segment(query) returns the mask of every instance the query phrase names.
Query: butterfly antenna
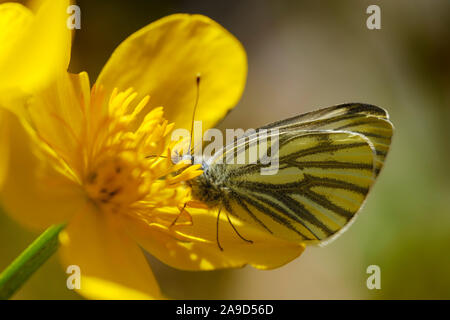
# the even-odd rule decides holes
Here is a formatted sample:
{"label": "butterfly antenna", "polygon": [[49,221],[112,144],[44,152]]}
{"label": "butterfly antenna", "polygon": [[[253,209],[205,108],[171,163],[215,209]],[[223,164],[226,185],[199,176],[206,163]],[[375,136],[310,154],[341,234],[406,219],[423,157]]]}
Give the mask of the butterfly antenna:
{"label": "butterfly antenna", "polygon": [[190,155],[193,155],[193,151],[195,150],[191,150],[193,137],[194,124],[196,111],[198,104],[199,100],[200,82],[201,76],[199,72],[196,76],[196,97],[193,111],[191,125],[191,129],[190,133],[191,135],[189,145],[189,149]]}

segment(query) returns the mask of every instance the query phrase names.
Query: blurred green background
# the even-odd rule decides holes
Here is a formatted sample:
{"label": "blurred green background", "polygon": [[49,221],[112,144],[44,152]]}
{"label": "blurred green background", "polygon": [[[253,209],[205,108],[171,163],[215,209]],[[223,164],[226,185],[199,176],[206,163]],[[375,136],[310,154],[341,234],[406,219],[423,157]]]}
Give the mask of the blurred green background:
{"label": "blurred green background", "polygon": [[[323,248],[309,247],[302,256],[284,267],[270,271],[262,271],[247,267],[242,269],[207,272],[185,272],[174,270],[149,257],[150,262],[164,293],[173,298],[215,299],[450,299],[450,11],[450,2],[446,0],[423,1],[363,1],[359,0],[333,1],[264,1],[258,0],[234,1],[85,1],[78,1],[82,13],[81,26],[75,37],[70,68],[71,72],[88,71],[93,82],[116,46],[130,34],[156,19],[172,13],[184,12],[205,14],[219,22],[242,42],[248,52],[249,74],[246,91],[239,105],[221,124],[221,128],[246,128],[255,127],[324,106],[347,102],[364,102],[378,105],[387,109],[396,128],[392,148],[385,167],[360,216],[351,228],[336,241]],[[65,288],[66,275],[55,256],[45,264],[14,297],[18,299],[80,299],[78,295]],[[4,214],[0,214],[0,269],[2,269],[37,236],[23,229]],[[373,3],[381,7],[381,30],[367,30],[366,25],[366,8]],[[373,264],[381,267],[381,290],[368,290],[366,268]]]}

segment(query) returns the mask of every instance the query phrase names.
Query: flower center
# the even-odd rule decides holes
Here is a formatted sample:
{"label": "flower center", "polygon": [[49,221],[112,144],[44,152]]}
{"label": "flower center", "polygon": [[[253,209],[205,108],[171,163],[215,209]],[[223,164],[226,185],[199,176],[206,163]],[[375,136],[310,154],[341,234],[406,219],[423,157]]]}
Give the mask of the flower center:
{"label": "flower center", "polygon": [[109,211],[116,212],[126,208],[135,202],[143,199],[149,190],[148,172],[139,159],[136,153],[128,151],[124,151],[119,154],[105,154],[99,159],[97,164],[88,175],[85,188],[89,198],[97,202],[100,206]]}
{"label": "flower center", "polygon": [[[95,133],[88,139],[84,149],[87,160],[87,165],[84,171],[83,186],[88,197],[93,201],[104,211],[115,213],[119,212],[137,215],[141,218],[147,219],[163,207],[178,207],[186,201],[186,194],[183,182],[202,173],[197,165],[186,168],[185,164],[175,164],[171,162],[170,151],[176,142],[167,143],[167,138],[173,127],[163,116],[163,108],[156,108],[149,112],[137,126],[132,129],[132,123],[136,124],[139,115],[150,98],[146,97],[134,107],[129,108],[136,95],[131,89],[120,93],[114,91],[109,99],[108,112],[88,122],[94,125],[87,131]],[[97,94],[98,89],[94,89],[92,94]]]}

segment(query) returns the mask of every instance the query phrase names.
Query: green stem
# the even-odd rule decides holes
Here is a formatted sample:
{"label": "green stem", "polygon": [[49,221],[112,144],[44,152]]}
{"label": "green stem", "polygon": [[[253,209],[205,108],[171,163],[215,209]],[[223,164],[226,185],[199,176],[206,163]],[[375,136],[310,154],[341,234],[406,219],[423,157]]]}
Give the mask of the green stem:
{"label": "green stem", "polygon": [[59,245],[58,236],[61,230],[67,225],[63,224],[51,226],[45,231],[18,256],[0,275],[0,299],[8,299],[28,280],[30,276],[46,262],[56,251]]}

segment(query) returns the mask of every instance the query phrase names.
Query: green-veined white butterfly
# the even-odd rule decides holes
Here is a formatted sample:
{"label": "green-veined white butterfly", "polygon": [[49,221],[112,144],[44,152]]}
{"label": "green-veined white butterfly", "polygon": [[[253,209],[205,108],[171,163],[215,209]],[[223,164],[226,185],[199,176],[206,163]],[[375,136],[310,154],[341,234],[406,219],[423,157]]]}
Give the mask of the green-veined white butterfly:
{"label": "green-veined white butterfly", "polygon": [[[267,125],[259,129],[278,129],[279,149],[279,172],[274,175],[261,175],[260,169],[262,164],[228,164],[223,160],[228,152],[223,149],[210,159],[203,162],[203,174],[189,182],[194,198],[201,201],[211,208],[221,209],[240,220],[282,239],[299,242],[326,243],[344,231],[354,219],[363,204],[383,165],[390,146],[393,130],[388,114],[384,109],[373,105],[358,103],[349,103],[321,109]],[[236,157],[239,146],[247,149],[256,148],[259,143],[251,143],[255,136],[245,135],[236,141],[230,152]],[[228,219],[238,235],[245,240],[251,242],[240,235]],[[218,247],[222,249],[218,239]]]}

